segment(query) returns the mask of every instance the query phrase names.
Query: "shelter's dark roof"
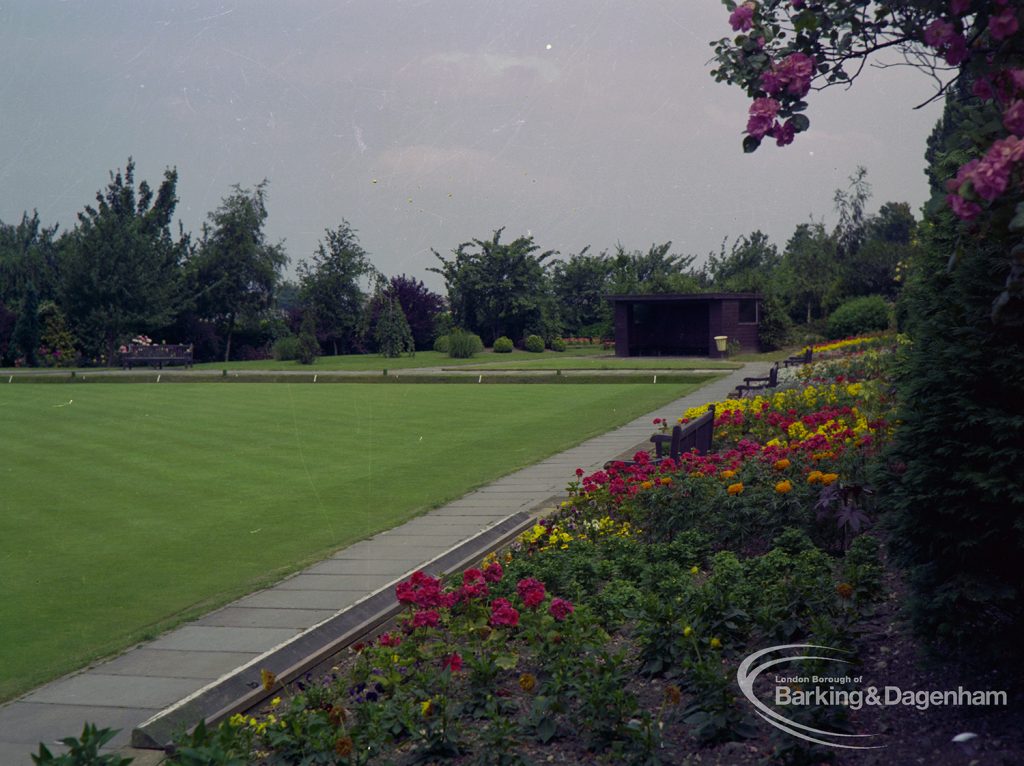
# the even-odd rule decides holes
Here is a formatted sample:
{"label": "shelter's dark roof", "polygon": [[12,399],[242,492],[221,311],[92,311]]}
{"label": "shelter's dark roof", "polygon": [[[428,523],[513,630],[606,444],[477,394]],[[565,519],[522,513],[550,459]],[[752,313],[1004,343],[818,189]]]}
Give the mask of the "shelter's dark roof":
{"label": "shelter's dark roof", "polygon": [[668,302],[749,299],[762,299],[762,294],[751,292],[734,293],[714,292],[712,293],[684,293],[642,294],[622,294],[604,295],[604,299],[614,303],[619,302]]}

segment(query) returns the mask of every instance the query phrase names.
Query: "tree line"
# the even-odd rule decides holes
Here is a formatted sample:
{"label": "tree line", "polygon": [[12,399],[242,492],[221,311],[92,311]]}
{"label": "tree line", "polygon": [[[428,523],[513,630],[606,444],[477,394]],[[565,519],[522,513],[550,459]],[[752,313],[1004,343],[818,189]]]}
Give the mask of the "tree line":
{"label": "tree line", "polygon": [[284,278],[288,257],[283,244],[266,238],[268,181],[247,189],[236,184],[208,216],[197,237],[172,223],[177,199],[177,171],[169,168],[155,190],[144,180],[136,184],[134,163],[130,158],[124,170],[111,173],[109,182],[79,214],[74,228],[61,232],[27,211],[16,225],[0,222],[0,363],[33,365],[115,364],[119,348],[139,335],[193,345],[197,360],[264,358],[281,339],[311,338],[306,353],[401,352],[432,348],[435,338],[457,327],[479,335],[488,346],[503,335],[519,343],[527,337],[608,337],[613,323],[606,295],[647,293],[760,292],[766,297],[761,341],[769,348],[784,343],[792,321],[818,323],[846,298],[872,294],[891,301],[900,288],[900,270],[915,242],[916,222],[906,203],[885,203],[874,216],[864,212],[871,193],[862,168],[851,178],[850,188],[835,192],[839,223],[832,231],[816,221],[799,224],[781,252],[760,230],[738,237],[697,265],[697,256],[673,253],[671,241],[632,251],[620,244],[596,254],[587,247],[565,257],[540,247],[530,235],[502,241],[503,230],[460,244],[446,255],[433,251],[438,264],[429,270],[443,277],[446,296],[430,291],[421,280],[403,274],[385,277],[374,265],[347,220],[327,229],[312,255],[297,264],[297,281]]}

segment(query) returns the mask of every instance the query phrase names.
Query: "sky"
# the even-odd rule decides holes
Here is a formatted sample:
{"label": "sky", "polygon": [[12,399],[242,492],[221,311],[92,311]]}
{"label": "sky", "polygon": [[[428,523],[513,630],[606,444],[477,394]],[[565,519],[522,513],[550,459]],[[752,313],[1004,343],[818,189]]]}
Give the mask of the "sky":
{"label": "sky", "polygon": [[811,130],[786,149],[767,144],[750,156],[740,150],[748,103],[741,90],[713,81],[710,41],[731,34],[725,7],[716,0],[258,0],[225,2],[162,0],[0,0],[0,220],[11,223],[35,208],[44,222],[67,228],[131,155],[137,178],[157,187],[167,167],[178,168],[178,218],[194,233],[236,184],[249,188],[268,179],[268,238],[283,241],[292,265],[311,257],[324,231],[347,219],[378,269],[388,275],[406,273],[441,291],[440,276],[426,272],[461,242],[485,238],[504,226],[506,239],[529,233],[540,247],[568,256],[589,245],[592,252],[673,241],[673,252],[704,257],[724,242],[760,228],[781,249],[796,226],[812,217],[834,223],[833,194],[861,164],[868,169],[873,211],[886,201],[908,202],[916,211],[928,197],[923,158],[926,137],[940,114],[940,104],[912,109],[935,92],[930,79],[907,67],[867,70],[851,89],[830,89],[810,96]]}

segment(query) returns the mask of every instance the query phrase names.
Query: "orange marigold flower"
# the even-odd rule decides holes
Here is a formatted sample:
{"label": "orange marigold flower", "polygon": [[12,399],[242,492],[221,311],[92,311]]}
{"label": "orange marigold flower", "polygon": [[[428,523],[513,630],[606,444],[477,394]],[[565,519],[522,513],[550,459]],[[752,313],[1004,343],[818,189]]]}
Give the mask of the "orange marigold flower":
{"label": "orange marigold flower", "polygon": [[536,677],[532,674],[528,673],[524,673],[520,675],[518,683],[522,690],[528,693],[532,691],[536,685]]}
{"label": "orange marigold flower", "polygon": [[680,704],[681,700],[681,691],[678,686],[671,684],[665,688],[665,698],[667,703],[674,706]]}
{"label": "orange marigold flower", "polygon": [[810,484],[814,484],[820,481],[823,474],[820,470],[814,470],[809,473],[807,477],[807,482]]}
{"label": "orange marigold flower", "polygon": [[649,480],[646,480],[640,483],[642,484],[640,485],[642,489],[650,489],[654,486],[653,482]]}
{"label": "orange marigold flower", "polygon": [[744,491],[744,486],[742,482],[738,482],[728,486],[727,491],[728,495],[732,496],[740,494]]}
{"label": "orange marigold flower", "polygon": [[836,588],[836,592],[842,599],[849,599],[853,596],[854,590],[850,584],[845,582],[837,585]]}
{"label": "orange marigold flower", "polygon": [[791,482],[787,480],[779,481],[775,486],[775,490],[777,493],[784,494],[789,493],[793,488]]}
{"label": "orange marigold flower", "polygon": [[823,485],[827,486],[834,482],[838,479],[838,474],[834,473],[826,473],[822,475],[820,480]]}
{"label": "orange marigold flower", "polygon": [[783,458],[778,460],[773,464],[773,468],[777,470],[785,470],[791,466],[791,462],[788,458]]}
{"label": "orange marigold flower", "polygon": [[663,477],[661,477],[660,481],[661,485],[666,486],[671,484],[672,482],[672,478],[667,476]]}
{"label": "orange marigold flower", "polygon": [[271,671],[265,669],[261,669],[260,674],[262,687],[267,691],[271,691],[277,682],[276,674]]}
{"label": "orange marigold flower", "polygon": [[736,471],[732,470],[726,470],[721,473],[722,478],[727,479],[733,478],[736,474]]}

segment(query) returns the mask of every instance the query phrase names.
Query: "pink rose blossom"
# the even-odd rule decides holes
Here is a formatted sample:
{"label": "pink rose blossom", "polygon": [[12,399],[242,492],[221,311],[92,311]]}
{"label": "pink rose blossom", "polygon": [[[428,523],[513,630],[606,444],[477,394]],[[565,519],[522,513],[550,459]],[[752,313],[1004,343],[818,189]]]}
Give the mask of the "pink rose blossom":
{"label": "pink rose blossom", "polygon": [[971,0],[950,0],[949,7],[950,13],[958,16],[963,15],[969,11],[971,3]]}
{"label": "pink rose blossom", "polygon": [[799,10],[804,8],[805,4],[805,0],[791,0],[791,5],[794,9]]}
{"label": "pink rose blossom", "polygon": [[966,200],[958,194],[949,194],[946,199],[954,214],[959,218],[965,221],[971,221],[978,217],[983,209],[976,203]]}
{"label": "pink rose blossom", "polygon": [[753,26],[754,4],[749,2],[737,7],[730,16],[729,21],[731,26],[734,31],[749,31]]}
{"label": "pink rose blossom", "polygon": [[937,49],[943,47],[957,33],[953,24],[943,19],[936,19],[924,30],[923,39],[926,45]]}
{"label": "pink rose blossom", "polygon": [[777,100],[770,98],[756,98],[750,107],[747,128],[748,133],[758,139],[763,138],[772,128],[781,105]]}
{"label": "pink rose blossom", "polygon": [[775,95],[781,92],[785,87],[786,83],[773,69],[763,74],[761,80],[761,88],[770,95]]}
{"label": "pink rose blossom", "polygon": [[994,39],[999,40],[1007,39],[1015,34],[1019,30],[1019,25],[1014,8],[1010,7],[1005,7],[1001,13],[990,17],[988,27],[990,33]]}
{"label": "pink rose blossom", "polygon": [[791,119],[787,121],[783,124],[775,123],[770,135],[775,138],[778,146],[785,146],[791,144],[794,139],[796,131]]}
{"label": "pink rose blossom", "polygon": [[952,66],[958,66],[966,60],[969,54],[966,39],[962,34],[956,34],[944,48],[944,57],[946,62]]}
{"label": "pink rose blossom", "polygon": [[1018,137],[1024,137],[1024,100],[1020,99],[1016,99],[1006,108],[1003,114],[1003,124],[1009,132]]}
{"label": "pink rose blossom", "polygon": [[972,83],[972,95],[978,98],[985,100],[993,98],[996,92],[990,79],[984,78],[979,78]]}

